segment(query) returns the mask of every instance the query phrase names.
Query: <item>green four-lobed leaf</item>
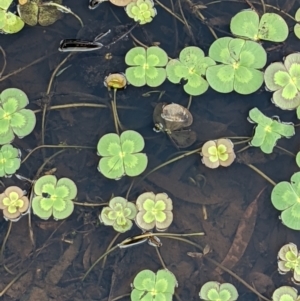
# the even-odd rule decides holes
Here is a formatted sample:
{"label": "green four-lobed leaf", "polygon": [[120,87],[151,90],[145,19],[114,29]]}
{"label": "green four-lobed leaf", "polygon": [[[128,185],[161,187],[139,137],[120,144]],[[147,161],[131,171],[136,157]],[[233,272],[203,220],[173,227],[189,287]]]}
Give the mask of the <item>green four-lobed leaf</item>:
{"label": "green four-lobed leaf", "polygon": [[125,57],[125,61],[127,65],[132,66],[127,68],[125,72],[128,82],[134,86],[139,87],[146,85],[152,87],[156,87],[160,85],[165,81],[166,77],[166,71],[163,67],[167,65],[168,60],[168,56],[164,50],[155,46],[153,46],[146,49],[142,47],[136,47],[128,51]]}
{"label": "green four-lobed leaf", "polygon": [[76,198],[77,192],[77,188],[75,183],[71,180],[67,178],[62,178],[58,180],[55,176],[51,175],[45,175],[40,178],[35,182],[34,187],[34,197],[32,201],[32,207],[34,214],[38,215],[41,219],[48,219],[53,215],[54,219],[59,220],[66,218],[71,215],[74,209],[74,204],[72,200]]}
{"label": "green four-lobed leaf", "polygon": [[242,39],[225,37],[217,40],[210,46],[209,53],[209,57],[222,64],[208,67],[206,71],[206,77],[209,84],[216,91],[223,93],[227,93],[235,91],[241,94],[250,94],[259,89],[263,82],[263,72],[256,70],[263,68],[266,63],[266,52],[262,46],[255,42],[251,41],[246,41]]}
{"label": "green four-lobed leaf", "polygon": [[251,39],[255,41],[260,40],[266,40],[276,42],[282,42],[287,39],[289,31],[288,27],[284,19],[280,15],[273,13],[264,13],[259,21],[259,15],[254,11],[249,10],[240,12],[234,16],[231,20],[230,27],[232,33],[237,36]]}
{"label": "green four-lobed leaf", "polygon": [[284,286],[277,288],[273,293],[272,297],[272,301],[298,301],[299,299],[299,297],[296,289],[292,287],[288,286]]}
{"label": "green four-lobed leaf", "polygon": [[282,211],[281,217],[283,224],[290,228],[294,230],[300,230],[300,205],[299,201],[300,197],[300,172],[296,172],[291,178],[291,183],[285,181],[279,183],[274,187],[272,191],[271,198],[272,203],[276,209]]}
{"label": "green four-lobed leaf", "polygon": [[273,63],[268,66],[265,71],[264,77],[267,88],[271,91],[275,91],[272,99],[275,104],[282,109],[290,110],[299,107],[300,103],[300,53],[294,53],[289,55],[285,58],[284,63],[278,62]]}
{"label": "green four-lobed leaf", "polygon": [[264,153],[268,154],[272,153],[274,147],[275,147],[277,140],[283,137],[289,138],[295,134],[295,130],[293,124],[289,123],[283,123],[273,119],[265,116],[261,111],[256,108],[249,111],[249,117],[251,121],[257,124],[254,135],[250,143],[252,146],[259,147]]}
{"label": "green four-lobed leaf", "polygon": [[111,133],[104,135],[99,141],[97,147],[98,154],[102,157],[99,162],[98,169],[104,176],[110,179],[117,179],[121,178],[125,174],[132,177],[136,176],[140,174],[146,169],[148,161],[146,154],[138,153],[143,150],[144,146],[144,140],[142,136],[138,133],[129,129],[128,131],[124,131],[119,137],[117,134]]}
{"label": "green four-lobed leaf", "polygon": [[[31,26],[35,26],[35,25],[39,24],[43,26],[48,26],[54,23],[61,17],[61,13],[56,7],[50,6],[42,6],[42,1],[40,0],[36,0],[34,1],[29,1],[23,5],[18,4],[18,12],[21,19],[27,24]],[[57,4],[62,4],[62,0],[53,0],[52,2],[56,3]]]}
{"label": "green four-lobed leaf", "polygon": [[11,145],[7,144],[0,147],[0,177],[9,176],[14,174],[20,167],[21,163],[20,154],[19,150],[15,148]]}
{"label": "green four-lobed leaf", "polygon": [[203,77],[205,74],[208,67],[216,64],[214,60],[208,57],[204,57],[204,52],[198,47],[191,46],[185,48],[180,52],[179,59],[174,59],[169,61],[166,68],[167,76],[169,80],[173,83],[179,83],[183,79],[187,81],[184,85],[185,92],[191,95],[196,96],[205,93],[209,86],[207,82]]}
{"label": "green four-lobed leaf", "polygon": [[163,270],[159,270],[156,274],[150,270],[144,270],[138,273],[134,279],[133,284],[133,289],[131,293],[131,301],[149,301],[160,300],[171,301],[176,287],[177,285],[177,281],[173,273],[168,270],[164,269]]}
{"label": "green four-lobed leaf", "polygon": [[135,218],[137,211],[135,204],[128,202],[125,198],[119,197],[115,197],[110,200],[108,207],[103,208],[99,217],[101,222],[108,226],[113,226],[114,230],[118,232],[123,233],[131,229],[133,224],[131,220]]}
{"label": "green four-lobed leaf", "polygon": [[16,134],[20,138],[26,136],[32,132],[36,123],[36,118],[34,113],[30,110],[23,108],[29,103],[28,99],[26,95],[22,90],[14,88],[10,88],[3,91],[0,95],[0,144],[4,144],[9,143],[13,140]]}
{"label": "green four-lobed leaf", "polygon": [[[298,23],[296,23],[294,27],[294,32],[297,38],[300,39],[300,24]],[[295,16],[295,20],[298,22],[300,22],[300,7],[296,12]]]}
{"label": "green four-lobed leaf", "polygon": [[16,33],[20,31],[24,26],[24,23],[19,16],[16,15],[11,12],[7,11],[13,1],[11,0],[1,0],[0,7],[0,33],[2,32],[8,34]]}
{"label": "green four-lobed leaf", "polygon": [[221,284],[215,281],[209,281],[204,284],[201,288],[199,295],[200,299],[208,301],[233,301],[237,300],[238,296],[238,293],[236,289],[233,285],[229,283],[225,283]]}
{"label": "green four-lobed leaf", "polygon": [[154,4],[153,0],[137,0],[128,4],[125,8],[125,10],[128,16],[133,19],[141,25],[143,25],[152,21],[153,17],[157,14],[155,7],[154,9]]}

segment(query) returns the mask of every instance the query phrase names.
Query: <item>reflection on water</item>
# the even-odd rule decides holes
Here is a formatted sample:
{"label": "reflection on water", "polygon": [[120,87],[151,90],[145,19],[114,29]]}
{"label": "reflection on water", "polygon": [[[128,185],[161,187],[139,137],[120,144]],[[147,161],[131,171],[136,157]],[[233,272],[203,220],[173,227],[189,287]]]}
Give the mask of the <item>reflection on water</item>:
{"label": "reflection on water", "polygon": [[[210,280],[232,283],[238,288],[241,300],[257,300],[256,296],[237,280],[227,273],[217,273],[215,265],[204,257],[222,262],[232,247],[241,220],[245,220],[245,250],[231,270],[269,299],[275,287],[291,284],[289,275],[283,276],[277,273],[277,252],[284,243],[293,242],[299,245],[298,234],[282,225],[270,201],[271,185],[246,165],[251,164],[262,170],[276,182],[287,180],[297,169],[293,158],[278,149],[271,155],[265,155],[254,147],[238,153],[247,143],[236,143],[252,135],[253,127],[247,120],[249,110],[256,106],[268,116],[279,115],[282,121],[297,123],[294,111],[281,111],[270,102],[271,94],[262,88],[254,94],[242,96],[235,93],[221,94],[209,89],[204,95],[193,97],[190,110],[194,120],[183,125],[197,134],[197,140],[188,148],[188,152],[198,149],[204,142],[224,137],[245,137],[241,139],[233,139],[238,160],[228,168],[208,169],[203,165],[198,151],[186,156],[174,146],[171,140],[154,132],[153,113],[157,103],[177,103],[186,108],[190,100],[180,84],[174,85],[167,81],[157,88],[129,86],[125,89],[117,92],[118,115],[125,128],[138,131],[145,139],[149,165],[145,174],[135,180],[125,177],[118,181],[107,180],[97,170],[99,159],[96,153],[97,142],[104,134],[115,131],[110,106],[111,100],[103,81],[111,72],[125,72],[124,55],[139,41],[146,45],[159,45],[174,59],[185,46],[196,45],[202,48],[206,54],[214,38],[207,26],[199,18],[201,12],[219,37],[229,34],[230,17],[240,10],[250,7],[244,3],[221,1],[203,8],[199,3],[188,1],[177,1],[160,1],[182,18],[182,11],[189,26],[183,24],[156,3],[158,14],[150,24],[134,28],[131,35],[97,51],[74,53],[58,68],[64,72],[50,78],[56,68],[68,55],[58,51],[61,40],[76,38],[91,41],[100,34],[111,30],[112,36],[103,37],[100,42],[107,45],[130,29],[133,25],[122,9],[105,2],[94,10],[88,10],[88,1],[76,1],[66,0],[65,5],[77,13],[86,25],[82,30],[77,19],[68,14],[49,27],[27,26],[16,35],[1,35],[0,40],[6,55],[7,65],[0,83],[1,91],[9,87],[15,87],[24,90],[30,99],[30,109],[36,110],[37,124],[33,133],[28,137],[14,141],[14,146],[21,149],[23,158],[44,140],[45,145],[76,145],[80,148],[48,148],[36,150],[22,165],[19,174],[32,180],[44,162],[42,174],[54,169],[56,177],[70,177],[78,186],[78,202],[87,203],[88,207],[77,205],[71,217],[64,222],[44,221],[32,216],[31,226],[35,249],[30,240],[27,217],[13,224],[4,253],[5,270],[1,265],[1,290],[19,273],[24,273],[16,282],[15,287],[6,292],[3,300],[20,300],[23,294],[33,301],[39,298],[61,300],[110,300],[120,295],[130,293],[130,282],[141,269],[158,270],[162,266],[154,248],[145,243],[116,251],[109,255],[103,269],[101,263],[96,266],[82,285],[80,279],[100,255],[104,253],[116,235],[112,228],[100,225],[98,219],[102,203],[107,203],[112,196],[125,196],[129,189],[128,201],[135,201],[136,197],[145,191],[166,192],[173,200],[174,221],[167,232],[180,233],[206,232],[205,237],[188,238],[203,247],[209,244],[211,251],[202,258],[190,258],[187,252],[201,252],[185,242],[161,237],[160,253],[166,265],[176,276],[180,286],[175,290],[182,300],[199,300],[198,294],[202,284]],[[268,51],[268,63],[278,60],[297,49],[298,42],[291,33],[287,41],[274,48],[272,43],[262,43]],[[293,15],[297,7],[296,1],[264,1],[278,7]],[[1,180],[5,186],[17,185],[29,191],[31,183],[13,177]],[[280,141],[280,146],[294,153],[298,151],[298,143],[294,137]],[[171,139],[179,128],[173,121],[169,122],[165,114],[159,118],[165,128],[171,131]],[[246,212],[264,186],[268,186],[256,203],[258,208],[247,217]],[[117,237],[117,243],[128,237],[139,235],[141,231],[134,226],[131,231]],[[176,156],[183,158],[144,176],[151,170]],[[3,241],[8,223],[0,217],[1,241]],[[255,6],[261,12],[260,3]],[[161,91],[166,92],[158,99]],[[56,154],[50,161],[46,159]]]}

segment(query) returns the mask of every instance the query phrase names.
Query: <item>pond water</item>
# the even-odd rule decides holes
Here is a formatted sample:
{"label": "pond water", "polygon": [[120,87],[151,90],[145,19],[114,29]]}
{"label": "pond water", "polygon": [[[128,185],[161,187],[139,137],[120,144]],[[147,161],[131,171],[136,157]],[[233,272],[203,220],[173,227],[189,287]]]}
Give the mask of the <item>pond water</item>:
{"label": "pond water", "polygon": [[[17,173],[32,180],[38,175],[53,173],[59,178],[69,176],[78,186],[77,204],[72,215],[64,221],[42,220],[32,214],[30,226],[26,215],[13,225],[1,259],[0,276],[0,291],[4,290],[11,281],[16,280],[3,295],[3,300],[54,300],[58,301],[77,300],[112,300],[123,295],[119,300],[130,300],[130,284],[137,273],[144,269],[157,270],[163,267],[155,248],[146,243],[124,249],[117,249],[106,258],[105,265],[98,263],[82,283],[81,279],[87,270],[109,247],[117,234],[113,229],[100,224],[98,218],[102,203],[107,203],[112,196],[125,196],[129,192],[129,200],[134,202],[141,193],[148,191],[167,193],[173,201],[174,220],[167,233],[186,234],[204,232],[205,236],[184,237],[203,247],[208,245],[211,251],[202,258],[189,257],[188,252],[202,252],[192,245],[180,240],[161,238],[162,246],[159,251],[167,268],[175,274],[179,284],[174,300],[199,300],[200,286],[211,280],[234,283],[239,292],[239,300],[258,300],[257,296],[231,275],[218,269],[211,259],[220,263],[226,258],[232,271],[269,300],[275,288],[284,285],[293,285],[290,275],[279,275],[277,271],[277,253],[282,245],[289,242],[300,243],[299,234],[283,225],[278,218],[280,214],[272,205],[270,197],[273,186],[248,166],[255,166],[276,182],[289,181],[292,174],[298,170],[294,157],[276,147],[271,155],[263,154],[259,148],[248,148],[237,155],[237,160],[228,168],[209,169],[202,164],[199,153],[187,156],[150,173],[154,168],[185,152],[177,149],[167,135],[153,131],[153,109],[158,102],[177,103],[186,107],[190,99],[181,86],[167,81],[157,88],[129,86],[116,94],[119,118],[124,128],[138,131],[145,139],[145,151],[149,160],[147,170],[137,178],[124,177],[117,181],[107,179],[96,170],[99,160],[96,149],[97,142],[104,134],[115,132],[111,103],[112,95],[103,84],[104,77],[113,72],[124,72],[126,68],[124,57],[129,49],[141,42],[147,46],[158,45],[166,51],[171,58],[176,58],[185,46],[200,46],[207,56],[209,47],[215,39],[199,16],[200,11],[219,37],[230,36],[229,25],[231,17],[240,10],[249,8],[249,2],[262,14],[261,4],[251,1],[221,1],[201,8],[211,1],[165,0],[156,3],[158,14],[150,24],[133,29],[133,35],[119,41],[109,48],[97,51],[72,54],[58,70],[64,70],[51,79],[54,69],[69,55],[58,51],[60,40],[77,37],[90,39],[111,28],[114,37],[119,36],[134,24],[126,15],[123,9],[106,2],[94,10],[88,10],[88,1],[65,0],[64,4],[81,17],[85,26],[82,30],[77,19],[67,13],[51,27],[27,26],[15,35],[0,35],[0,46],[5,50],[7,66],[0,81],[0,91],[12,87],[22,89],[30,99],[29,108],[36,111],[37,123],[33,133],[23,139],[15,139],[13,145],[22,151],[22,159],[31,153]],[[197,133],[197,141],[185,151],[197,150],[204,142],[224,137],[244,137],[233,142],[244,140],[253,135],[253,126],[247,119],[249,110],[256,107],[268,116],[278,115],[282,121],[297,123],[295,111],[283,111],[271,104],[271,95],[263,86],[256,92],[246,96],[235,93],[222,94],[210,89],[203,95],[192,98],[190,109],[194,120],[190,128]],[[292,31],[294,22],[283,14],[290,28],[289,38],[283,43],[263,42],[268,54],[268,64],[296,51],[300,45]],[[277,7],[293,16],[300,5],[298,0],[266,0],[265,4]],[[277,145],[296,155],[299,148],[297,128],[296,135],[290,139],[281,139]],[[14,177],[0,179],[4,187],[15,185],[30,191],[31,183]],[[116,242],[140,234],[141,230],[134,226],[131,230],[117,237]],[[189,28],[173,17],[162,5],[172,11],[172,4],[180,19],[184,13]],[[0,240],[4,240],[9,224],[0,216]],[[233,255],[226,255],[234,242],[237,252]],[[104,108],[82,106],[82,104],[103,104]],[[245,143],[235,145],[236,152],[249,144]],[[245,227],[239,239],[235,233]],[[252,203],[263,188],[265,188],[258,200]],[[41,145],[46,146],[29,153],[35,148]],[[1,56],[0,67],[4,63]]]}

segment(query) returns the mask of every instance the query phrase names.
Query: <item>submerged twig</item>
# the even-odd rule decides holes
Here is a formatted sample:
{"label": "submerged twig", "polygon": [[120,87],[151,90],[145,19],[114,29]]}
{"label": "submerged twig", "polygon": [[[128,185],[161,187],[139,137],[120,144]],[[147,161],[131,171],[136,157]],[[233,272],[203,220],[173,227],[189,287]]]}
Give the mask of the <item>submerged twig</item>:
{"label": "submerged twig", "polygon": [[[152,236],[171,237],[177,238],[182,237],[196,236],[200,236],[205,235],[203,232],[186,234],[163,233],[152,233],[149,232],[133,237],[137,240],[144,238],[148,238]],[[95,266],[104,258],[118,248],[123,245],[127,243],[132,241],[132,238],[127,238],[120,243],[108,250],[97,259],[88,270],[84,275],[82,278],[82,281],[86,280],[85,279]]]}
{"label": "submerged twig", "polygon": [[67,148],[84,149],[95,149],[95,147],[82,146],[70,145],[66,145],[60,144],[62,145],[42,145],[38,146],[29,152],[26,157],[22,160],[21,164],[23,164],[32,154],[34,152],[39,149],[46,148]]}
{"label": "submerged twig", "polygon": [[184,19],[183,21],[178,15],[174,13],[167,7],[160,2],[161,1],[156,0],[154,1],[169,13],[172,15],[182,23],[185,25]]}
{"label": "submerged twig", "polygon": [[23,71],[29,67],[30,67],[36,64],[53,55],[53,54],[57,54],[57,50],[56,52],[51,53],[44,56],[35,60],[27,65],[16,70],[0,78],[0,82],[3,81],[13,75],[15,75]]}
{"label": "submerged twig", "polygon": [[251,164],[246,164],[246,166],[247,166],[256,172],[266,180],[274,186],[276,186],[276,183],[271,179],[264,173],[260,170]]}
{"label": "submerged twig", "polygon": [[191,30],[191,26],[188,23],[185,17],[184,13],[182,9],[181,0],[179,0],[178,3],[179,8],[182,18],[184,21],[184,23],[187,29],[194,44],[196,45],[196,41],[194,36]]}
{"label": "submerged twig", "polygon": [[6,54],[3,48],[0,46],[0,51],[2,52],[3,58],[4,63],[3,64],[2,70],[0,72],[0,78],[1,78],[3,73],[4,73],[7,63],[6,58]]}
{"label": "submerged twig", "polygon": [[[50,93],[54,78],[60,68],[68,59],[70,57],[74,54],[73,53],[69,53],[58,65],[55,69],[52,74],[47,88],[46,95],[49,95]],[[45,142],[45,120],[47,108],[47,106],[48,105],[44,104],[42,118],[42,131],[41,135],[42,139],[42,144],[46,143]]]}
{"label": "submerged twig", "polygon": [[[107,108],[107,105],[102,104],[86,103],[71,103],[73,104],[58,105],[52,106],[47,109],[50,110],[54,110],[65,109],[81,107],[85,107],[100,108]],[[36,109],[38,110],[33,110],[33,113],[38,113],[44,111],[41,109]]]}
{"label": "submerged twig", "polygon": [[2,261],[3,255],[3,254],[7,240],[11,231],[12,225],[12,221],[9,221],[9,223],[8,227],[7,232],[2,243],[0,254],[0,261]]}
{"label": "submerged twig", "polygon": [[[266,301],[273,301],[269,299],[260,294],[258,291],[251,286],[249,284],[236,274],[219,263],[210,257],[204,256],[203,258],[212,263],[229,274],[240,282],[251,291],[261,298]],[[198,244],[183,238],[165,237],[168,238],[173,239],[177,239],[181,241],[185,242],[191,245],[192,245],[203,252],[203,248]]]}

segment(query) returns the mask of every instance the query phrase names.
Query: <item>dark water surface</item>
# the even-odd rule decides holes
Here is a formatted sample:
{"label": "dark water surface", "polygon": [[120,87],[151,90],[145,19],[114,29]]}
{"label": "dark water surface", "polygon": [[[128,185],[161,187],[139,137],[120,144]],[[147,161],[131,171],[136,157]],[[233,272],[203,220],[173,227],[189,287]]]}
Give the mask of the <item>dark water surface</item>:
{"label": "dark water surface", "polygon": [[[87,53],[79,53],[72,55],[60,69],[71,66],[54,79],[50,90],[46,93],[53,71],[68,54],[57,51],[61,39],[79,37],[90,38],[111,28],[117,36],[123,29],[120,24],[130,27],[134,25],[122,9],[105,2],[95,10],[88,10],[88,0],[67,0],[63,3],[80,16],[86,26],[82,30],[78,21],[70,15],[64,15],[62,19],[48,27],[26,27],[16,35],[0,35],[0,44],[6,52],[7,66],[0,84],[0,91],[10,87],[20,88],[29,96],[31,109],[38,110],[47,105],[45,117],[45,145],[65,144],[92,147],[92,149],[66,149],[58,154],[43,167],[41,174],[55,169],[55,176],[72,178],[78,186],[78,202],[94,203],[96,206],[76,206],[73,214],[65,221],[43,221],[33,215],[31,221],[35,247],[31,245],[27,215],[14,224],[7,241],[0,273],[0,288],[1,292],[20,272],[20,277],[4,295],[3,300],[54,300],[58,301],[111,300],[121,295],[130,293],[130,284],[137,273],[144,269],[157,270],[162,267],[154,247],[145,244],[113,252],[107,259],[104,268],[99,263],[82,283],[81,278],[95,260],[106,250],[116,234],[113,229],[99,224],[100,203],[108,202],[112,195],[124,197],[133,181],[125,176],[119,181],[105,179],[97,170],[99,159],[96,153],[97,142],[104,134],[115,131],[110,104],[111,98],[103,84],[104,77],[112,72],[125,72],[124,56],[134,43],[131,36],[108,49]],[[245,221],[246,230],[243,236],[247,246],[245,252],[231,270],[269,299],[274,289],[282,285],[292,285],[290,275],[282,276],[277,273],[277,252],[284,243],[292,242],[299,244],[299,234],[285,227],[278,218],[279,213],[272,205],[270,199],[272,185],[248,167],[249,163],[260,169],[276,182],[288,180],[297,169],[294,158],[276,148],[272,155],[264,155],[259,149],[250,148],[238,155],[238,160],[228,168],[208,169],[203,165],[199,153],[189,156],[166,166],[143,178],[148,171],[180,154],[165,134],[153,132],[152,112],[157,101],[174,102],[186,106],[189,98],[180,85],[173,85],[167,81],[158,88],[128,86],[124,91],[117,91],[118,113],[124,128],[138,131],[145,139],[149,164],[145,173],[134,180],[128,200],[135,201],[136,197],[145,191],[166,192],[173,200],[174,221],[167,232],[176,233],[205,232],[206,236],[187,238],[203,247],[208,244],[212,250],[206,257],[222,262],[231,246],[246,209],[262,189],[267,187],[257,202],[258,208],[249,221]],[[203,95],[193,98],[190,110],[194,118],[191,128],[197,132],[197,142],[187,150],[197,149],[206,141],[223,137],[251,137],[254,126],[247,121],[248,111],[255,106],[268,116],[279,115],[282,121],[297,123],[295,111],[281,111],[270,102],[271,94],[262,87],[255,93],[244,97],[235,93],[221,94],[210,89]],[[179,285],[176,291],[181,300],[199,300],[198,295],[201,285],[210,280],[233,283],[239,291],[239,300],[258,300],[257,296],[229,274],[216,272],[216,266],[207,260],[188,257],[187,252],[200,252],[196,248],[182,241],[162,238],[161,255],[167,267],[176,275]],[[214,38],[197,16],[197,10],[190,1],[182,0],[181,7],[193,36],[181,22],[177,21],[160,6],[156,5],[158,13],[152,23],[133,29],[133,36],[146,45],[158,44],[174,59],[185,46],[199,46],[207,53]],[[236,12],[249,7],[245,1],[235,2],[220,1],[201,10],[220,38],[229,34],[230,19]],[[46,159],[62,149],[45,148],[35,151],[22,166],[18,173],[32,180]],[[287,41],[278,45],[264,41],[263,45],[268,51],[268,64],[298,50],[300,44],[291,31]],[[17,139],[12,144],[22,150],[22,159],[32,149],[42,144],[42,112],[36,112],[37,124],[33,133],[21,140]],[[264,2],[280,8],[294,16],[300,1],[270,1]],[[108,108],[99,109],[84,107],[50,110],[51,106],[77,103],[106,104]],[[277,144],[296,154],[299,148],[298,130],[292,139],[281,139]],[[28,190],[30,184],[14,177],[1,180],[5,186],[16,185]],[[141,233],[135,225],[130,231],[120,235],[116,242]],[[0,216],[0,242],[4,239],[8,223]],[[11,76],[5,76],[43,57],[41,61]],[[179,0],[173,0],[176,13],[180,14]],[[164,5],[171,9],[171,0],[160,0]],[[291,30],[295,24],[285,16]],[[142,95],[151,91],[159,91],[147,97]],[[243,148],[246,144],[236,145],[235,150]],[[258,12],[262,12],[261,5],[256,5]],[[107,59],[106,54],[111,53],[112,59]],[[131,300],[127,295],[120,300]],[[157,99],[163,90],[162,99]],[[205,220],[204,207],[208,215]],[[202,4],[195,0],[194,5]]]}

